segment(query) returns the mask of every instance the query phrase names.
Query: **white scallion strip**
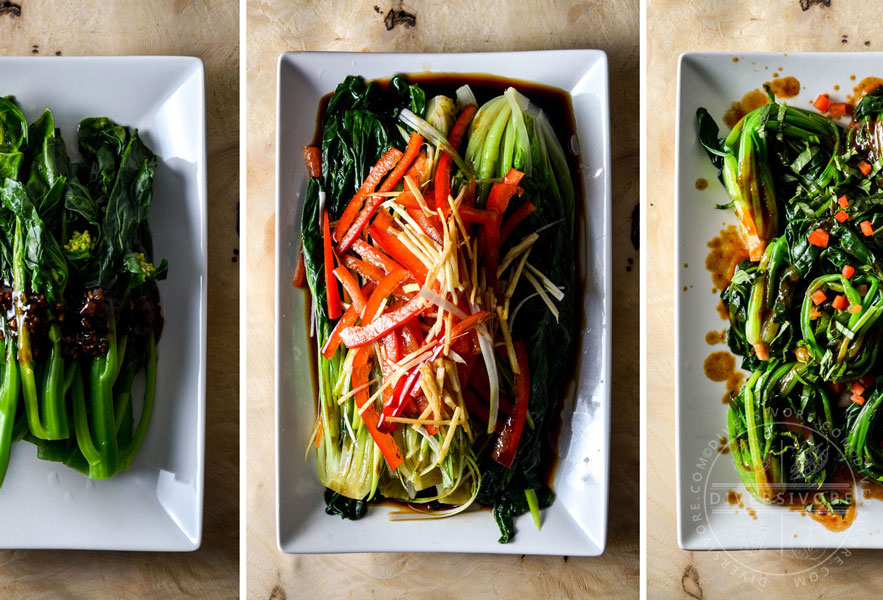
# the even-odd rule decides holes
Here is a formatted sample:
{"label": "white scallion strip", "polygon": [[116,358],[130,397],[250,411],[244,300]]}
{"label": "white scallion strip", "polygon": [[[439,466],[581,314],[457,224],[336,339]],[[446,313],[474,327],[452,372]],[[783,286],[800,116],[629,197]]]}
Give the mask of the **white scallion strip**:
{"label": "white scallion strip", "polygon": [[533,286],[553,315],[557,322],[559,318],[559,313],[553,302],[546,293],[541,283],[529,272],[524,272],[523,275]]}
{"label": "white scallion strip", "polygon": [[526,266],[529,271],[541,281],[546,289],[556,300],[561,301],[564,297],[564,292],[541,272],[528,262]]}
{"label": "white scallion strip", "polygon": [[486,366],[488,375],[490,392],[489,395],[489,409],[488,428],[487,433],[492,434],[496,427],[499,405],[499,376],[493,350],[493,339],[484,326],[477,328],[478,340],[482,356]]}
{"label": "white scallion strip", "polygon": [[477,100],[471,88],[467,83],[456,90],[457,107],[462,109],[471,104],[477,106],[478,106]]}
{"label": "white scallion strip", "polygon": [[427,287],[424,287],[419,290],[418,296],[425,298],[440,308],[456,316],[461,320],[467,318],[468,316],[465,312],[438,294]]}
{"label": "white scallion strip", "polygon": [[408,126],[413,128],[432,144],[440,148],[449,154],[467,178],[475,174],[472,169],[457,153],[447,140],[445,136],[429,123],[408,109],[403,109],[399,115],[399,119]]}

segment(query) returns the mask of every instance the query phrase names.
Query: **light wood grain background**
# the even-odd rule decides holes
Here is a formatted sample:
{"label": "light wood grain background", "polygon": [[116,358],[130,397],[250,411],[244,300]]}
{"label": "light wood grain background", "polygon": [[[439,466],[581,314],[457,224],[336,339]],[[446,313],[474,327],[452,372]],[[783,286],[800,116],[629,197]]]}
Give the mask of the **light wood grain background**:
{"label": "light wood grain background", "polygon": [[817,570],[815,581],[791,575],[760,577],[758,573],[793,573],[811,566],[811,559],[799,551],[738,552],[738,559],[750,568],[737,565],[728,554],[719,552],[693,553],[677,549],[676,530],[673,361],[674,325],[674,252],[673,240],[675,115],[677,59],[681,52],[702,50],[741,51],[883,51],[883,35],[880,28],[880,2],[851,2],[831,0],[828,8],[821,2],[808,3],[805,12],[799,0],[760,2],[749,0],[648,0],[647,53],[648,67],[647,196],[647,338],[648,554],[648,598],[732,599],[753,597],[876,598],[883,596],[883,580],[878,573],[883,551],[853,551]]}
{"label": "light wood grain background", "polygon": [[[638,4],[637,0],[555,1],[541,0],[468,2],[464,0],[437,2],[376,0],[358,3],[338,0],[293,3],[285,0],[249,0],[247,18],[247,145],[248,223],[247,356],[248,395],[247,406],[247,570],[249,598],[362,598],[367,596],[437,598],[460,597],[613,598],[638,597],[638,389],[638,278],[637,251],[630,242],[632,211],[638,200]],[[608,546],[604,556],[592,559],[479,555],[344,555],[286,556],[276,550],[273,412],[273,335],[275,67],[278,53],[289,50],[401,51],[408,52],[517,50],[553,48],[602,48],[610,57],[613,135],[614,328],[612,476]],[[388,31],[383,20],[392,8],[416,15],[415,27],[398,26]],[[636,262],[627,272],[629,258]]]}
{"label": "light wood grain background", "polygon": [[[239,126],[239,3],[235,0],[111,0],[81,0],[74,2],[43,0],[0,1],[0,55],[127,55],[152,54],[199,56],[205,62],[208,177],[208,312],[206,420],[206,467],[203,547],[195,553],[177,554],[50,551],[0,551],[0,598],[29,598],[114,599],[199,597],[226,598],[238,597],[239,517],[239,462],[238,333],[239,263],[233,260],[238,250]],[[18,16],[10,4],[22,7]]]}

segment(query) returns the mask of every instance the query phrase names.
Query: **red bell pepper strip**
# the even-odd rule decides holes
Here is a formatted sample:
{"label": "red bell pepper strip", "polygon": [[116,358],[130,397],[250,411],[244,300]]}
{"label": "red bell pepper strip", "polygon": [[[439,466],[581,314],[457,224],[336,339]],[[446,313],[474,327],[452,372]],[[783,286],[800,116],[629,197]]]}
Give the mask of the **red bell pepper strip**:
{"label": "red bell pepper strip", "polygon": [[314,178],[321,177],[321,152],[320,148],[313,146],[303,146],[302,150],[304,159],[308,170],[309,176]]}
{"label": "red bell pepper strip", "polygon": [[452,329],[452,337],[457,338],[472,328],[480,325],[492,318],[493,314],[486,311],[478,311],[455,324]]}
{"label": "red bell pepper strip", "polygon": [[497,271],[499,264],[499,251],[500,245],[499,241],[500,225],[500,220],[499,213],[493,211],[498,217],[492,222],[484,225],[483,230],[484,256],[486,277],[489,284],[498,296],[500,291],[497,275]]}
{"label": "red bell pepper strip", "polygon": [[381,186],[379,192],[388,192],[393,190],[397,184],[401,181],[412,164],[417,158],[420,153],[420,149],[423,143],[423,139],[417,132],[412,132],[405,152],[398,164]]}
{"label": "red bell pepper strip", "polygon": [[404,268],[400,264],[364,241],[358,238],[353,245],[353,250],[358,254],[366,261],[372,265],[381,268],[384,272],[388,273],[394,270]]}
{"label": "red bell pepper strip", "polygon": [[367,177],[347,206],[338,223],[334,233],[334,240],[338,242],[349,229],[362,207],[363,200],[374,191],[384,175],[392,169],[398,163],[402,156],[402,152],[395,148],[390,148],[372,168]]}
{"label": "red bell pepper strip", "polygon": [[395,197],[395,201],[403,206],[407,209],[423,209],[419,203],[414,196],[410,191],[403,191],[402,193]]}
{"label": "red bell pepper strip", "polygon": [[[366,226],[377,209],[384,200],[384,196],[368,196],[367,201],[358,216],[346,232],[337,247],[338,254],[342,254],[348,249]],[[405,153],[381,186],[377,192],[383,193],[391,191],[402,179],[407,169],[417,156],[424,139],[415,132],[411,136]]]}
{"label": "red bell pepper strip", "polygon": [[[406,210],[425,234],[440,245],[444,243],[441,235],[433,224],[421,208],[410,208]],[[438,220],[436,216],[435,218],[436,222]]]}
{"label": "red bell pepper strip", "polygon": [[354,389],[361,387],[365,388],[355,393],[355,401],[360,410],[361,417],[374,441],[383,455],[390,469],[394,470],[404,461],[398,449],[392,436],[388,433],[381,432],[378,428],[379,418],[373,406],[362,407],[369,401],[369,392],[367,385],[371,368],[368,362],[371,355],[370,347],[365,346],[358,351],[354,357],[353,366],[352,384]]}
{"label": "red bell pepper strip", "polygon": [[[391,378],[396,369],[395,363],[401,359],[401,341],[397,330],[394,330],[381,339],[382,358],[381,363],[381,373],[384,380]],[[386,407],[391,403],[396,388],[392,386],[388,386],[383,389],[384,407],[383,412],[380,417],[379,427],[381,431],[387,431],[384,427],[384,417],[387,411]]]}
{"label": "red bell pepper strip", "polygon": [[362,324],[366,325],[373,321],[384,299],[388,298],[408,275],[407,271],[403,269],[397,269],[385,276],[380,282],[368,300],[363,313]]}
{"label": "red bell pepper strip", "polygon": [[[452,156],[444,151],[439,159],[436,169],[434,180],[435,186],[435,206],[443,210],[447,215],[448,205],[448,197],[450,193],[450,168],[452,164]],[[447,140],[455,150],[460,144],[471,121],[477,110],[476,105],[468,105],[461,112],[456,121]]]}
{"label": "red bell pepper strip", "polygon": [[463,200],[460,207],[474,207],[475,202],[476,186],[475,179],[473,176],[466,185],[466,189]]}
{"label": "red bell pepper strip", "polygon": [[[427,267],[395,236],[382,226],[375,223],[369,227],[369,233],[373,239],[380,247],[383,251],[403,266],[409,271],[419,284],[423,283],[427,277],[428,271]],[[380,214],[386,214],[382,210]]]}
{"label": "red bell pepper strip", "polygon": [[341,315],[341,309],[339,293],[336,280],[333,275],[334,268],[329,219],[327,211],[324,212],[323,229],[324,261],[324,268],[328,314],[330,319],[338,319]]}
{"label": "red bell pepper strip", "polygon": [[[329,360],[333,357],[341,341],[340,336],[340,331],[347,327],[353,326],[359,318],[361,311],[354,302],[344,313],[340,320],[336,324],[321,350],[322,355]],[[362,297],[370,296],[376,286],[370,282],[361,288]]]}
{"label": "red bell pepper strip", "polygon": [[345,266],[341,265],[334,270],[334,273],[352,299],[352,304],[356,305],[356,309],[360,314],[365,305],[366,301],[355,279]]}
{"label": "red bell pepper strip", "polygon": [[405,175],[410,177],[419,183],[425,179],[427,174],[427,160],[425,151],[421,151],[408,170]]}
{"label": "red bell pepper strip", "polygon": [[503,223],[501,227],[500,238],[500,245],[504,244],[507,238],[517,226],[531,214],[536,211],[536,206],[532,203],[528,201],[518,207]]}
{"label": "red bell pepper strip", "polygon": [[495,210],[483,210],[461,205],[458,210],[460,217],[466,223],[474,223],[491,224],[499,219],[499,213]]}
{"label": "red bell pepper strip", "polygon": [[362,276],[377,283],[384,277],[385,273],[381,268],[366,262],[351,255],[345,255],[343,258],[343,263],[349,270],[357,272]]}
{"label": "red bell pepper strip", "polygon": [[[412,402],[412,405],[416,407],[416,411],[418,414],[418,416],[423,413],[428,406],[428,402],[425,397],[425,396],[421,394],[416,397]],[[436,435],[438,432],[438,427],[427,423],[425,426],[425,428],[428,434],[432,436]]]}
{"label": "red bell pepper strip", "polygon": [[402,339],[406,351],[409,355],[419,349],[423,342],[423,336],[422,331],[417,323],[411,321],[402,325],[401,332]]}
{"label": "red bell pepper strip", "polygon": [[364,346],[371,343],[387,333],[425,311],[432,304],[427,300],[419,296],[406,303],[396,310],[390,311],[371,321],[368,325],[356,327],[347,327],[340,332],[341,341],[349,348]]}
{"label": "red bell pepper strip", "polygon": [[302,245],[301,245],[293,278],[292,283],[293,286],[302,288],[306,286],[306,276]]}
{"label": "red bell pepper strip", "polygon": [[514,411],[507,419],[502,432],[498,437],[491,457],[497,462],[507,468],[511,468],[515,458],[527,415],[530,392],[529,369],[526,349],[523,343],[517,340],[514,344],[517,361],[520,373],[515,376],[515,387],[516,395]]}

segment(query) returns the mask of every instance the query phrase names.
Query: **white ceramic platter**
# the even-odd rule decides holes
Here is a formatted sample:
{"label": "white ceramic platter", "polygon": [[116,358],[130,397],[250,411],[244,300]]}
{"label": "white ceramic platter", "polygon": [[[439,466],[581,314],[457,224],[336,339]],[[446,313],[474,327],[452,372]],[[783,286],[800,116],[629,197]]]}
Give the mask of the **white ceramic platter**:
{"label": "white ceramic platter", "polygon": [[[711,330],[720,331],[728,325],[717,313],[718,293],[713,293],[710,275],[705,266],[709,242],[725,226],[737,224],[732,210],[717,210],[714,203],[725,204],[730,201],[696,136],[696,108],[706,107],[725,132],[722,117],[731,104],[775,77],[792,76],[800,82],[800,94],[785,101],[790,105],[811,109],[811,102],[821,93],[830,93],[833,101],[845,101],[862,78],[883,75],[883,53],[750,53],[746,54],[692,53],[681,56],[679,76],[676,170],[676,363],[678,502],[678,541],[683,549],[840,548],[883,548],[883,502],[859,498],[856,519],[851,527],[841,532],[830,531],[809,517],[779,506],[763,506],[752,499],[740,482],[730,455],[717,452],[718,440],[726,434],[727,406],[720,402],[725,392],[724,384],[708,380],[702,365],[711,352],[727,349],[723,345],[707,345],[704,335]],[[730,489],[741,494],[745,509],[730,505],[726,498]],[[698,178],[707,179],[709,188],[700,192],[695,185]],[[747,509],[757,512],[755,520]]]}
{"label": "white ceramic platter", "polygon": [[[577,555],[599,555],[605,547],[608,485],[610,341],[610,183],[608,77],[606,54],[591,50],[509,53],[441,54],[285,53],[279,59],[277,118],[276,309],[277,525],[279,549],[295,553],[410,551]],[[290,285],[300,242],[300,221],[307,176],[300,148],[313,139],[319,100],[349,74],[359,74],[368,79],[387,78],[397,73],[489,73],[553,86],[571,93],[579,141],[585,212],[591,217],[577,228],[587,291],[583,303],[587,325],[581,336],[579,374],[575,391],[564,403],[562,431],[558,447],[559,461],[554,481],[555,503],[543,513],[542,531],[538,533],[527,514],[516,520],[517,535],[509,545],[498,544],[499,533],[489,511],[478,511],[436,521],[389,522],[389,506],[371,506],[366,517],[354,523],[327,515],[314,458],[303,459],[315,412],[304,318],[306,294]]]}
{"label": "white ceramic platter", "polygon": [[156,260],[169,258],[169,278],[159,283],[165,326],[158,348],[159,357],[155,407],[148,434],[130,470],[103,481],[93,481],[63,465],[37,460],[35,446],[25,442],[15,443],[6,480],[0,492],[0,548],[48,548],[171,551],[197,550],[201,542],[204,468],[206,278],[206,182],[204,104],[204,72],[201,60],[184,57],[134,57],[46,58],[0,58],[0,95],[14,95],[30,123],[47,107],[52,110],[72,159],[79,159],[76,143],[76,126],[84,117],[103,116],[136,128],[158,158],[150,220]]}

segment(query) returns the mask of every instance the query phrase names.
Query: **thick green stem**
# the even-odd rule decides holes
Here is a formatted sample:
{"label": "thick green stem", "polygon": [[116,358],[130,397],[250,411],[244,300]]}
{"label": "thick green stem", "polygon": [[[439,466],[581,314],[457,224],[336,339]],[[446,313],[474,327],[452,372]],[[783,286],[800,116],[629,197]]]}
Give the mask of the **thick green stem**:
{"label": "thick green stem", "polygon": [[155,337],[151,334],[148,343],[148,354],[146,362],[145,387],[143,404],[137,427],[130,443],[121,450],[120,465],[120,470],[128,470],[146,435],[151,419],[154,405],[156,385],[157,353]]}
{"label": "thick green stem", "polygon": [[0,379],[0,486],[2,486],[8,466],[14,434],[19,387],[18,369],[16,363],[13,345],[3,340],[2,347],[5,358],[2,368],[2,379]]}
{"label": "thick green stem", "polygon": [[119,464],[119,450],[116,435],[113,396],[113,385],[119,370],[118,346],[115,331],[108,334],[108,350],[106,355],[93,359],[90,371],[90,380],[91,432],[95,447],[102,459],[99,468],[90,468],[90,477],[97,479],[110,477],[117,471]]}
{"label": "thick green stem", "polygon": [[39,411],[36,376],[34,371],[30,341],[30,333],[24,319],[25,288],[27,281],[27,275],[23,257],[24,249],[24,225],[21,218],[17,216],[13,248],[13,274],[14,302],[18,335],[18,357],[21,387],[30,431],[36,438],[47,439],[48,433],[43,424]]}
{"label": "thick green stem", "polygon": [[53,440],[60,440],[67,439],[70,434],[64,390],[65,366],[60,346],[61,332],[60,326],[56,323],[50,327],[49,335],[52,346],[43,376],[41,401],[43,420],[45,424],[46,439]]}

